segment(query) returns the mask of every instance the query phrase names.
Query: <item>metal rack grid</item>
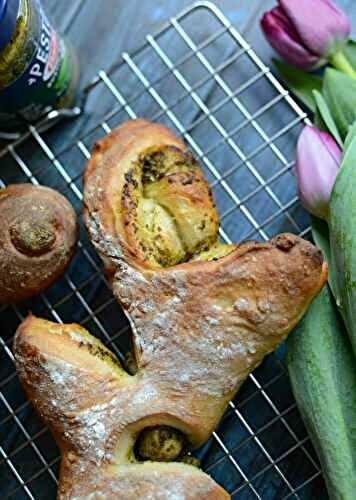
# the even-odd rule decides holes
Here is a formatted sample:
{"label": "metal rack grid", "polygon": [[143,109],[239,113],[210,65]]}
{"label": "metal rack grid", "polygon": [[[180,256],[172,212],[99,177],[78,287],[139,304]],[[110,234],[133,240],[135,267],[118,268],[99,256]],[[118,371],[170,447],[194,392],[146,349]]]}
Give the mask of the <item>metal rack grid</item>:
{"label": "metal rack grid", "polygon": [[[135,52],[122,54],[122,59],[108,71],[101,71],[85,90],[88,112],[98,116],[97,125],[86,130],[86,115],[74,122],[46,132],[43,124],[29,127],[26,134],[0,151],[0,163],[8,167],[2,170],[2,186],[12,182],[43,183],[60,190],[68,197],[80,215],[82,197],[81,182],[82,172],[94,141],[122,121],[139,116],[165,123],[182,136],[201,164],[215,195],[221,218],[221,238],[227,242],[251,239],[267,239],[279,232],[287,230],[305,236],[309,231],[305,214],[298,203],[292,173],[295,142],[306,115],[263,63],[249,45],[213,3],[201,1],[184,10],[147,39]],[[101,264],[82,229],[78,252],[67,274],[53,287],[30,303],[0,308],[1,331],[0,342],[0,489],[2,498],[55,498],[59,458],[58,451],[50,434],[37,417],[23,394],[15,371],[11,349],[14,330],[30,308],[36,315],[60,322],[78,322],[103,340],[121,359],[128,346],[129,326],[112,296],[101,269]],[[283,361],[283,347],[268,358],[250,377],[228,409],[220,425],[201,453],[203,457],[203,468],[228,490],[234,499],[305,498],[321,498],[325,491],[318,462],[300,418],[290,391]]]}

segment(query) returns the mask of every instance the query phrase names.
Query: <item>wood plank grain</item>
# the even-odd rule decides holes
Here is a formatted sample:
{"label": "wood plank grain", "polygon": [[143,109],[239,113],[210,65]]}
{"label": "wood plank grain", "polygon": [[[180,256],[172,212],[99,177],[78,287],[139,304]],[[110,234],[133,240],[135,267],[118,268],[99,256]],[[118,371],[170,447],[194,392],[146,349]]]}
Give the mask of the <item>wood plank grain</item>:
{"label": "wood plank grain", "polygon": [[43,7],[51,20],[56,27],[58,29],[63,33],[67,32],[73,20],[76,16],[80,15],[80,11],[83,7],[85,3],[85,0],[65,0],[60,2],[52,0],[42,0]]}
{"label": "wood plank grain", "polygon": [[[155,31],[172,16],[176,15],[184,8],[192,4],[191,0],[185,0],[166,2],[165,0],[120,2],[116,0],[107,0],[99,5],[96,0],[84,0],[80,14],[73,21],[68,34],[69,38],[80,54],[83,68],[83,76],[86,81],[95,75],[100,69],[109,67],[119,56],[124,51],[130,51],[143,41],[146,35]],[[243,31],[244,27],[254,15],[259,3],[246,0],[217,0],[216,5],[222,8],[232,23],[237,24],[239,29]],[[68,0],[64,0],[69,4]]]}
{"label": "wood plank grain", "polygon": [[[143,41],[146,35],[155,31],[161,24],[187,6],[191,4],[191,0],[177,0],[169,2],[162,0],[149,0],[144,2],[137,0],[126,2],[114,0],[106,0],[100,4],[95,0],[65,0],[58,2],[51,0],[43,0],[54,21],[60,28],[68,27],[68,37],[78,53],[80,58],[83,85],[90,81],[101,69],[106,69],[120,59],[121,53],[125,51],[130,52]],[[263,12],[277,3],[273,0],[253,2],[249,0],[216,0],[215,4],[222,10],[237,29],[244,34],[261,58],[268,64],[273,55],[273,51],[264,39],[259,26],[259,20]],[[356,20],[356,4],[351,0],[340,0],[340,4],[350,16]],[[86,116],[85,124],[87,130],[97,117],[94,113],[93,117]],[[101,95],[100,101],[95,105],[104,107],[109,104]],[[73,132],[77,131],[78,127],[74,127]]]}
{"label": "wood plank grain", "polygon": [[[76,49],[80,59],[83,85],[90,81],[102,69],[106,69],[119,60],[123,51],[131,52],[144,40],[146,35],[154,32],[171,17],[177,14],[184,8],[192,4],[190,0],[167,2],[163,0],[142,2],[136,0],[131,2],[118,2],[114,0],[107,0],[100,4],[100,9],[96,0],[84,0],[80,5],[80,12],[68,21],[68,14],[64,21],[69,26],[68,37]],[[90,130],[98,120],[98,116],[102,116],[101,110],[109,110],[113,105],[112,97],[106,91],[92,96],[85,116],[74,123],[65,126],[66,142],[77,136],[79,131]],[[249,25],[250,20],[255,18],[255,13],[259,3],[246,0],[241,0],[237,3],[233,0],[219,0],[215,3],[222,9],[232,23],[242,31]],[[60,26],[64,22],[60,18],[63,3],[67,2],[70,13],[78,7],[78,1],[72,3],[67,0],[59,4],[50,0],[46,0],[49,9],[54,21],[58,20]],[[47,136],[52,148],[55,152],[62,144],[62,137],[55,132]],[[199,28],[203,39],[205,29],[206,37],[212,33],[213,27],[204,25],[205,16]],[[145,63],[146,68],[152,64],[152,59],[149,54]],[[123,76],[120,85],[125,83],[130,84],[128,77]],[[227,57],[221,44],[222,56]],[[186,120],[191,116],[187,113]]]}

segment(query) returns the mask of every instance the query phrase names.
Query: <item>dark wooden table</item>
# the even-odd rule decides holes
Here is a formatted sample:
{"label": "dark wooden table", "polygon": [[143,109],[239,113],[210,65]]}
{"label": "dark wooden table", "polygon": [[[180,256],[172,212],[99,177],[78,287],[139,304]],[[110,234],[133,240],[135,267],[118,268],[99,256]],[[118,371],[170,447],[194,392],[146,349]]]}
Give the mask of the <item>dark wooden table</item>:
{"label": "dark wooden table", "polygon": [[[129,51],[134,48],[144,39],[145,35],[156,29],[171,16],[177,14],[181,9],[193,3],[189,0],[100,0],[42,0],[55,24],[66,33],[80,54],[83,70],[83,77],[86,82],[95,75],[99,69],[107,67],[116,60],[123,51]],[[215,0],[215,4],[221,8],[229,19],[254,47],[262,59],[268,64],[272,52],[262,37],[259,26],[259,20],[263,12],[267,10],[276,4],[276,0]],[[352,0],[337,0],[337,2],[356,24],[356,3]]]}
{"label": "dark wooden table", "polygon": [[[239,489],[246,479],[238,474],[231,458],[240,465],[264,500],[279,500],[289,494],[289,490],[277,471],[275,460],[281,472],[291,479],[294,488],[308,482],[298,493],[302,500],[325,500],[327,496],[321,475],[311,479],[313,471],[299,442],[304,442],[306,452],[316,459],[295,405],[286,374],[282,373],[283,347],[273,357],[269,356],[255,374],[276,409],[269,405],[254,384],[248,380],[234,401],[252,430],[241,424],[231,409],[226,414],[219,429],[226,445],[232,452],[228,460],[214,440],[208,442],[209,452],[205,456],[204,467],[230,491],[235,493],[232,499],[247,500],[255,497],[249,488]],[[192,3],[188,0],[173,1],[161,0],[42,0],[53,22],[69,39],[79,54],[82,71],[82,86],[86,85],[102,70],[119,61],[124,50],[130,52],[143,42],[147,34],[153,32],[170,18]],[[58,452],[49,433],[44,433],[40,421],[29,407],[19,385],[10,356],[0,348],[0,391],[10,404],[6,408],[0,400],[0,446],[4,447],[19,472],[29,484],[36,499],[47,500],[55,496],[55,485],[46,472],[37,473],[42,466],[32,448],[23,444],[23,433],[19,426],[23,424],[55,472],[58,465]],[[119,307],[97,273],[95,280],[86,280],[92,271],[81,250],[74,260],[69,273],[74,292],[63,278],[45,294],[64,322],[80,322],[94,334],[103,338],[99,325],[91,321],[94,311],[99,321],[110,333],[120,331],[125,321]],[[78,137],[91,130],[102,118],[105,107],[109,109],[113,102],[108,93],[93,92],[85,112],[79,119],[55,129],[45,136],[58,161],[64,165],[79,192],[81,174],[85,161],[77,146]],[[259,20],[263,12],[275,5],[276,0],[214,0],[216,4],[251,45],[265,63],[268,64],[273,53],[260,32]],[[63,191],[81,213],[80,199],[73,192],[73,183],[64,181],[53,162],[32,138],[15,149],[40,182]],[[228,179],[233,191],[242,198],[255,190],[257,194],[245,204],[259,223],[265,220],[270,210],[279,210],[245,167]],[[208,180],[212,183],[220,214],[232,212],[224,220],[224,229],[235,240],[265,236],[249,232],[248,222],[238,218],[239,207],[228,197],[211,175]],[[55,319],[40,297],[30,303],[0,311],[0,331],[7,346],[11,348],[13,334],[21,318],[30,308],[36,315]],[[12,496],[5,496],[19,484],[0,455],[0,497],[22,500],[27,497],[19,485]],[[1,161],[1,177],[5,183],[28,181],[29,173],[8,154]],[[273,191],[285,205],[295,196],[295,184],[288,167],[272,186]],[[255,169],[267,182],[280,166],[273,155],[253,158]],[[272,110],[265,121],[262,115],[260,122],[269,135],[283,127],[288,117]],[[287,134],[277,144],[291,166],[298,129],[293,135]],[[283,218],[273,218],[273,224],[264,226],[267,238],[286,229],[295,232],[284,213]],[[222,152],[209,157],[222,173],[231,160],[236,162],[236,152],[232,157],[224,144]],[[243,119],[233,106],[226,109],[222,123],[229,130]],[[192,105],[183,101],[179,106],[179,117],[188,125],[197,117]],[[258,146],[251,138],[250,128],[233,138],[247,152]],[[209,148],[218,135],[215,129],[213,140],[202,127],[197,135],[203,151]],[[251,93],[250,105],[252,112],[268,102],[268,95],[261,96],[257,91]],[[337,0],[341,5],[356,25],[356,2],[352,0]],[[298,222],[307,215],[295,201],[286,209]],[[234,74],[234,86],[244,83],[244,68],[242,64]],[[205,89],[201,99],[210,107],[214,101],[211,89]],[[222,60],[231,55],[219,44],[216,53]],[[83,247],[95,258],[94,252],[82,231]],[[258,447],[256,439],[260,439],[270,454],[268,460]],[[293,439],[282,424],[285,416],[295,435]],[[128,340],[116,340],[120,349],[128,349]],[[85,143],[89,149],[96,137],[94,132]],[[87,311],[78,300],[78,295],[90,305]],[[143,108],[138,101],[135,113],[140,114]],[[152,74],[155,68],[144,66],[146,72]],[[147,99],[145,116],[151,116]],[[120,114],[114,123],[129,117]],[[132,83],[119,80],[123,87]],[[168,96],[170,89],[162,88]],[[204,32],[204,25],[196,28]],[[71,142],[73,147],[65,149]]]}
{"label": "dark wooden table", "polygon": [[[143,42],[147,33],[152,33],[171,17],[177,14],[184,8],[192,4],[192,0],[100,0],[63,0],[59,1],[51,0],[43,0],[50,17],[56,27],[66,35],[79,54],[82,74],[82,86],[87,83],[102,69],[107,69],[120,59],[120,55],[125,51],[130,52]],[[264,62],[269,65],[273,52],[261,33],[259,23],[262,13],[276,5],[276,0],[215,0],[215,4],[220,8],[232,23],[253,47]],[[356,3],[352,0],[337,0],[339,5],[343,8],[350,18],[355,21],[355,36],[356,34]],[[86,130],[90,130],[97,120],[97,114],[89,114],[85,126]],[[76,127],[66,133],[71,134],[75,137],[78,131]]]}

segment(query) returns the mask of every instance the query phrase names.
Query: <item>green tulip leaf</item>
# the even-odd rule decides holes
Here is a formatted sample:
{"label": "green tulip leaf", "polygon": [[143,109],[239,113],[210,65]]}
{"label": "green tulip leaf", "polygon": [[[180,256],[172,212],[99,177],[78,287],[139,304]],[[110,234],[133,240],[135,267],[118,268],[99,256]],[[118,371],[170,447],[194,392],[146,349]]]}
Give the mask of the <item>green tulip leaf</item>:
{"label": "green tulip leaf", "polygon": [[356,79],[332,68],[327,68],[325,73],[322,93],[332,116],[342,139],[344,140],[349,130],[349,126],[353,125],[356,118]]}
{"label": "green tulip leaf", "polygon": [[322,252],[324,258],[329,265],[329,269],[328,280],[329,284],[335,298],[336,290],[336,286],[334,273],[333,269],[331,265],[331,256],[330,241],[329,228],[327,222],[321,219],[311,216],[311,225],[313,238],[316,245]]}
{"label": "green tulip leaf", "polygon": [[347,149],[342,161],[341,166],[332,191],[330,202],[330,210],[329,225],[330,235],[331,265],[335,290],[336,301],[348,331],[355,354],[356,354],[356,260],[356,187],[355,165],[356,163],[356,136]]}
{"label": "green tulip leaf", "polygon": [[344,53],[346,57],[353,67],[354,68],[356,69],[356,41],[352,39],[349,39],[344,49]]}
{"label": "green tulip leaf", "polygon": [[323,131],[328,132],[328,128],[325,123],[322,117],[318,108],[316,108],[313,121],[314,126],[320,130],[321,131]]}
{"label": "green tulip leaf", "polygon": [[290,65],[274,59],[273,62],[284,81],[295,95],[314,113],[316,109],[316,105],[313,94],[313,90],[317,90],[321,92],[322,88],[322,79],[318,76],[307,73]]}
{"label": "green tulip leaf", "polygon": [[349,127],[349,129],[348,133],[344,142],[343,151],[343,155],[345,155],[353,140],[356,136],[356,121],[355,121],[352,126]]}
{"label": "green tulip leaf", "polygon": [[[356,386],[356,365],[351,346],[346,334],[345,328],[327,286],[320,293],[314,300],[296,329],[287,339],[286,362],[293,392],[300,412],[319,457],[329,493],[330,500],[355,500],[356,483],[355,464],[356,436],[356,406],[355,402]],[[317,493],[313,499],[322,498]]]}
{"label": "green tulip leaf", "polygon": [[340,136],[340,134],[326,102],[322,94],[318,91],[314,89],[313,93],[318,110],[322,119],[328,130],[342,149],[343,146],[343,142]]}

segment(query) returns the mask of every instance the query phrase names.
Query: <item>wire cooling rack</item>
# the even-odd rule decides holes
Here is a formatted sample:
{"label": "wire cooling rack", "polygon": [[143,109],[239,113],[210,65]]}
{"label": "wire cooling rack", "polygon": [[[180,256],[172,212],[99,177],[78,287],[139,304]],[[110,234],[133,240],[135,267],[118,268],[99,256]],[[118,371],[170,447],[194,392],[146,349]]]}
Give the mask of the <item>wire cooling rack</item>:
{"label": "wire cooling rack", "polygon": [[[209,2],[197,2],[169,21],[131,54],[125,53],[117,64],[107,71],[101,71],[85,90],[87,97],[86,113],[72,123],[62,124],[50,132],[41,125],[30,126],[26,134],[0,151],[2,185],[17,182],[42,183],[57,189],[66,194],[80,215],[82,196],[81,176],[94,141],[122,121],[139,116],[165,123],[183,137],[195,156],[199,159],[214,193],[221,217],[221,238],[227,242],[251,239],[267,239],[282,231],[290,231],[304,236],[308,235],[308,223],[297,199],[292,171],[295,142],[306,115],[261,61],[253,50],[217,7]],[[82,228],[78,252],[67,274],[45,293],[28,303],[0,309],[0,490],[2,499],[47,499],[55,497],[59,459],[58,451],[51,435],[38,418],[22,392],[13,363],[12,343],[14,331],[29,309],[36,315],[61,322],[78,322],[100,338],[122,359],[129,345],[129,327],[105,280],[100,263]],[[277,352],[267,357],[263,364],[252,374],[228,409],[217,430],[200,453],[204,469],[229,491],[233,499],[327,498],[318,462],[300,418],[290,389],[284,365],[282,346]],[[88,114],[97,118],[95,127],[87,128]]]}

